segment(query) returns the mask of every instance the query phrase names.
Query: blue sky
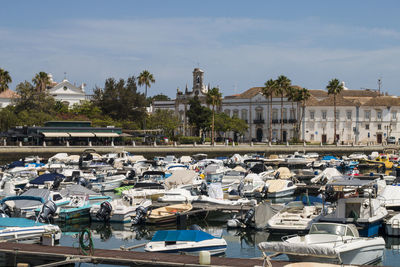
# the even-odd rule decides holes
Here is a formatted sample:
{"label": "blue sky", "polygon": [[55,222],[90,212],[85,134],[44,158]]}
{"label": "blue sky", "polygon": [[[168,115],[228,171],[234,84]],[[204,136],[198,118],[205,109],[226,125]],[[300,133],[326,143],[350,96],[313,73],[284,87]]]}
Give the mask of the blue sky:
{"label": "blue sky", "polygon": [[161,93],[174,97],[178,86],[182,91],[187,83],[191,89],[193,68],[200,66],[205,72],[205,83],[220,87],[224,95],[239,93],[253,86],[262,86],[265,81],[283,74],[289,77],[293,83],[310,89],[324,89],[330,79],[337,78],[346,82],[346,86],[351,89],[377,88],[377,78],[382,78],[382,90],[399,96],[400,28],[399,12],[400,2],[395,0],[377,1],[233,1],[218,0],[210,1],[90,1],[5,1],[0,10],[0,67],[9,71],[13,80],[11,90],[20,82],[31,79],[39,71],[51,72],[56,81],[61,81],[67,72],[67,79],[77,84],[86,83],[88,92],[96,86],[103,86],[107,77],[126,78],[131,75],[137,75],[146,68],[154,75],[156,82],[149,90],[149,95]]}

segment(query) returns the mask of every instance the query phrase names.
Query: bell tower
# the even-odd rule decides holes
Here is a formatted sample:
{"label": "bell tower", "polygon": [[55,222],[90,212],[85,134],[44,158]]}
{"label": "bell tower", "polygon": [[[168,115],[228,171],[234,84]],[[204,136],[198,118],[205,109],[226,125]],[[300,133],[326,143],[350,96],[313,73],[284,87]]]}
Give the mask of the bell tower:
{"label": "bell tower", "polygon": [[195,95],[199,95],[204,89],[204,83],[203,85],[204,77],[204,71],[199,68],[195,68],[193,72],[193,89],[192,89],[195,94]]}

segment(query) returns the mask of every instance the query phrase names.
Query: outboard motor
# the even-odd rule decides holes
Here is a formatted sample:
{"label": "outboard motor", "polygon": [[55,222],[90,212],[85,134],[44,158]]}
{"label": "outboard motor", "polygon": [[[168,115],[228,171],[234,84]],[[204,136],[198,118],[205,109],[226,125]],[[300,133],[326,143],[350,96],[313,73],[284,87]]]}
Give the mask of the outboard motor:
{"label": "outboard motor", "polygon": [[203,181],[200,187],[200,194],[203,195],[207,195],[208,191],[207,190],[207,184],[204,182]]}
{"label": "outboard motor", "polygon": [[137,225],[143,223],[145,221],[145,217],[147,214],[147,208],[142,206],[139,206],[136,210],[136,215],[135,217],[132,221],[132,225]]}
{"label": "outboard motor", "polygon": [[134,180],[134,178],[136,175],[135,171],[134,170],[130,170],[132,171],[129,171],[129,173],[127,177],[127,180]]}
{"label": "outboard motor", "polygon": [[265,196],[267,195],[269,187],[267,184],[265,184],[262,189],[261,192],[262,195]]}
{"label": "outboard motor", "polygon": [[80,170],[83,166],[83,156],[80,156],[78,164]]}
{"label": "outboard motor", "polygon": [[53,182],[52,189],[56,190],[58,189],[60,185],[63,180],[64,179],[60,176],[57,176]]}
{"label": "outboard motor", "polygon": [[113,165],[115,160],[113,159],[115,158],[111,158],[110,160],[109,158],[108,164]]}
{"label": "outboard motor", "polygon": [[255,209],[253,208],[252,208],[246,212],[245,217],[243,221],[243,223],[247,226],[249,226],[253,217],[254,217],[255,213]]}
{"label": "outboard motor", "polygon": [[39,222],[44,223],[48,223],[53,224],[54,222],[54,216],[57,210],[57,207],[55,203],[51,200],[48,200],[43,206],[40,214],[39,215],[39,219],[38,217]]}
{"label": "outboard motor", "polygon": [[274,176],[274,179],[279,179],[280,173],[281,172],[277,171]]}
{"label": "outboard motor", "polygon": [[100,208],[96,214],[96,218],[100,220],[101,221],[108,222],[110,219],[111,212],[112,210],[112,205],[107,201],[105,201],[101,203]]}
{"label": "outboard motor", "polygon": [[0,217],[9,217],[11,216],[11,212],[9,206],[4,203],[2,203],[0,209]]}
{"label": "outboard motor", "polygon": [[89,184],[88,183],[86,179],[82,177],[79,177],[77,180],[77,184],[82,186],[85,187]]}
{"label": "outboard motor", "polygon": [[243,196],[244,183],[242,182],[240,182],[239,186],[238,184],[238,189],[237,190],[239,194],[239,196]]}

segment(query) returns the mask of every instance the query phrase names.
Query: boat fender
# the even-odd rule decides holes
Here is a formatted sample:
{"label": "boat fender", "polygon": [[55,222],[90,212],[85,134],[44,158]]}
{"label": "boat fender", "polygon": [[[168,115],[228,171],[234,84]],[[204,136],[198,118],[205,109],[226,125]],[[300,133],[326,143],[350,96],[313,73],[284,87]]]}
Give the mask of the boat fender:
{"label": "boat fender", "polygon": [[105,201],[101,203],[100,208],[96,214],[96,218],[100,220],[101,221],[107,222],[110,220],[110,216],[112,211],[112,205],[107,201]]}
{"label": "boat fender", "polygon": [[255,213],[255,209],[253,208],[252,208],[246,212],[245,217],[243,223],[247,226],[249,226],[253,217],[254,217]]}
{"label": "boat fender", "polygon": [[274,179],[279,179],[280,173],[281,172],[277,171],[274,176]]}
{"label": "boat fender", "polygon": [[370,204],[368,199],[364,200],[364,202],[362,204],[365,209],[369,207]]}
{"label": "boat fender", "polygon": [[267,184],[265,184],[262,189],[261,191],[261,195],[262,193],[264,196],[268,193],[269,185]]}
{"label": "boat fender", "polygon": [[57,206],[52,200],[48,200],[43,206],[39,215],[39,219],[38,217],[39,222],[44,223],[49,223],[53,224],[54,222],[54,215],[55,215],[57,210]]}
{"label": "boat fender", "polygon": [[132,224],[135,225],[141,224],[141,223],[145,222],[146,216],[148,210],[147,208],[143,206],[139,206],[136,210],[136,215],[134,219],[132,220]]}

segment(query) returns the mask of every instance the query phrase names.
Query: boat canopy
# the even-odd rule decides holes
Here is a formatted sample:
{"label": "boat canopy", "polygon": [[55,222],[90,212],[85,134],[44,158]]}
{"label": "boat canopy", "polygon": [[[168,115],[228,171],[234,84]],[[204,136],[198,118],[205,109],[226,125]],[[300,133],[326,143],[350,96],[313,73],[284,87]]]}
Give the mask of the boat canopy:
{"label": "boat canopy", "polygon": [[320,160],[325,161],[329,161],[333,160],[334,161],[339,159],[333,156],[331,156],[327,155],[329,156],[325,156]]}
{"label": "boat canopy", "polygon": [[351,179],[343,179],[343,177],[339,178],[341,179],[332,179],[332,182],[330,182],[326,185],[335,186],[342,186],[346,187],[347,186],[358,187],[371,186],[375,183],[377,182],[369,180]]}
{"label": "boat canopy", "polygon": [[78,194],[82,195],[91,195],[89,196],[96,195],[102,195],[99,193],[94,191],[82,186],[83,185],[74,184],[73,185],[69,185],[65,188],[60,191],[60,194],[65,197],[76,195]]}
{"label": "boat canopy", "polygon": [[43,184],[47,181],[53,181],[58,177],[60,177],[64,179],[65,177],[64,175],[56,173],[47,173],[49,174],[44,174],[39,176],[30,182],[30,184],[38,184],[42,185]]}
{"label": "boat canopy", "polygon": [[270,252],[290,254],[299,255],[303,255],[321,257],[333,258],[337,258],[340,254],[337,249],[319,245],[309,245],[311,244],[304,245],[303,243],[297,244],[298,243],[280,242],[262,242],[258,244],[259,249],[264,252]]}
{"label": "boat canopy", "polygon": [[197,177],[197,173],[191,170],[181,169],[179,170],[175,170],[170,177],[166,178],[164,183],[166,188],[166,189],[170,189],[174,187],[182,185],[193,184],[193,180]]}
{"label": "boat canopy", "polygon": [[210,234],[200,230],[160,230],[156,232],[151,241],[155,242],[156,241],[174,242],[177,241],[188,241],[197,242],[218,238],[216,237],[215,237]]}

